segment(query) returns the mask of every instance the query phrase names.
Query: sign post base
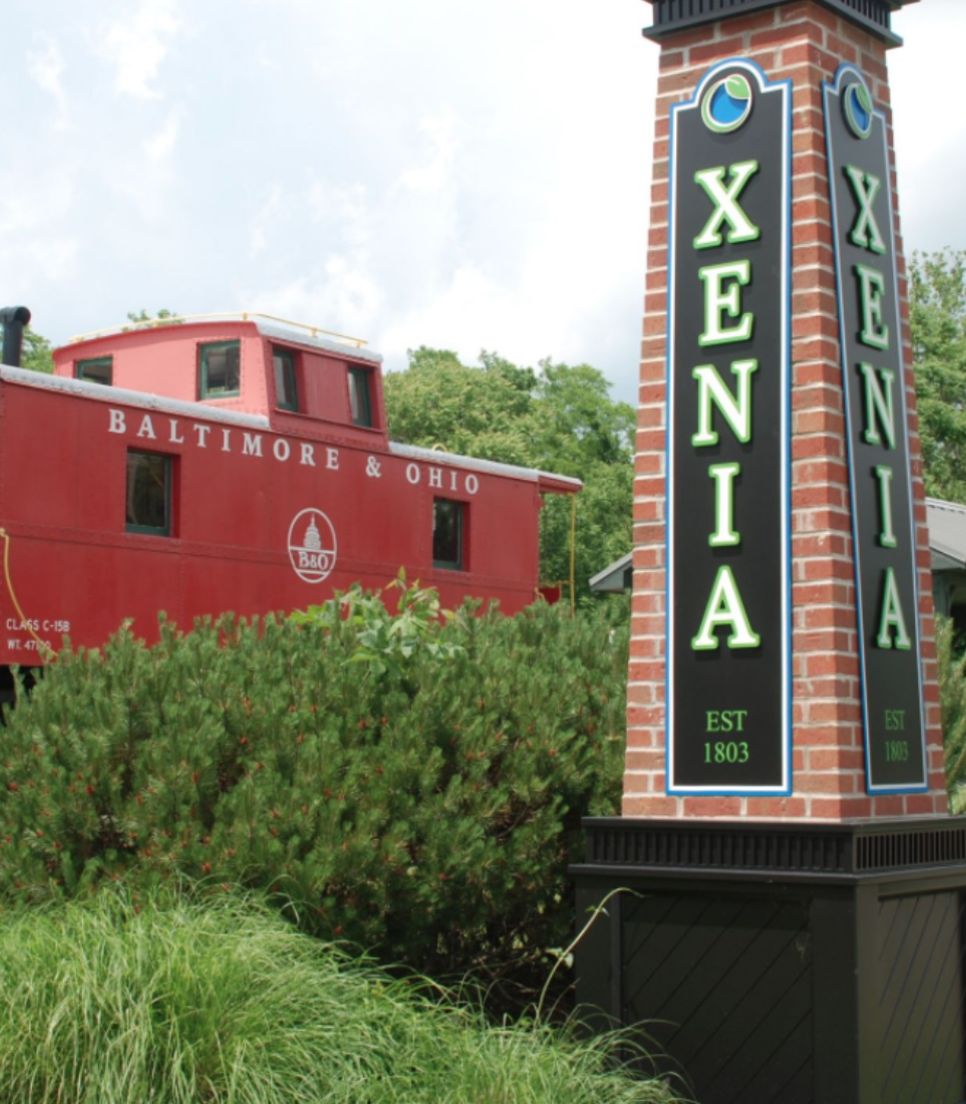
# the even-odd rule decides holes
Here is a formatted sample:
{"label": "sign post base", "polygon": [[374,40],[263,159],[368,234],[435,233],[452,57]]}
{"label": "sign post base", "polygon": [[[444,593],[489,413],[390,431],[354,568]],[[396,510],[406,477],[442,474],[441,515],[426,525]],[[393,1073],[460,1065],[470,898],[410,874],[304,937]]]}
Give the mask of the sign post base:
{"label": "sign post base", "polygon": [[588,861],[575,866],[579,928],[608,894],[613,894],[577,949],[577,997],[592,1026],[640,1026],[640,1041],[660,1070],[680,1075],[699,1104],[961,1104],[965,1097],[963,956],[966,921],[966,817],[815,823],[598,818],[585,821]]}

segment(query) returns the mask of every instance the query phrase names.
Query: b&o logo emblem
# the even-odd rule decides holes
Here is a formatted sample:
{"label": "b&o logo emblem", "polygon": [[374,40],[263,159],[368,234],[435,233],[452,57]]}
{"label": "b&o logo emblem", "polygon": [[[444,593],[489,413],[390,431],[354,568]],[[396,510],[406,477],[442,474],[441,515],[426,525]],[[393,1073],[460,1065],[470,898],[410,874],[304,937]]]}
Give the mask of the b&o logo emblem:
{"label": "b&o logo emblem", "polygon": [[337,556],[337,542],[334,527],[326,514],[316,508],[306,508],[295,514],[288,531],[288,549],[290,561],[294,570],[300,579],[311,584],[319,583],[328,577],[334,568]]}

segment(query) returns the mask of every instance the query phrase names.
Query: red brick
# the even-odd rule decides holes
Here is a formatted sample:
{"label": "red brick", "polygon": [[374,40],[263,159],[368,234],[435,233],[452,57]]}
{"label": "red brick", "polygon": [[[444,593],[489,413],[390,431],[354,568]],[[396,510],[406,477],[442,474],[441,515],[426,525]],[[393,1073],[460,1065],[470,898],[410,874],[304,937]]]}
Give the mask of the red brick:
{"label": "red brick", "polygon": [[636,438],[638,451],[642,453],[655,452],[664,452],[666,445],[666,435],[664,430],[653,430],[640,431],[636,434]]}
{"label": "red brick", "polygon": [[741,810],[741,802],[739,798],[731,797],[715,797],[693,796],[683,798],[683,811],[686,816],[703,817],[735,817],[739,815]]}
{"label": "red brick", "polygon": [[677,799],[669,797],[629,797],[625,795],[622,805],[622,815],[628,817],[638,816],[659,817],[674,817],[679,815],[679,803]]}
{"label": "red brick", "polygon": [[862,750],[849,748],[837,748],[813,748],[809,750],[808,759],[808,769],[813,772],[830,771],[843,771],[851,774],[860,773],[864,768],[864,754]]}
{"label": "red brick", "polygon": [[856,792],[859,776],[853,772],[832,771],[819,773],[815,773],[811,771],[803,771],[796,775],[794,782],[795,793],[829,795],[852,794]]}
{"label": "red brick", "polygon": [[746,35],[766,27],[775,26],[775,9],[766,9],[761,11],[754,12],[741,16],[730,18],[727,25],[729,34],[736,35],[740,34]]}
{"label": "red brick", "polygon": [[845,746],[843,733],[847,726],[835,725],[820,726],[816,725],[801,725],[796,728],[794,740],[799,744],[806,747],[824,747]]}
{"label": "red brick", "polygon": [[641,407],[638,411],[638,428],[645,429],[663,427],[665,424],[665,410],[658,405],[647,407]]}
{"label": "red brick", "polygon": [[826,44],[829,50],[842,61],[856,63],[858,60],[858,51],[854,45],[834,34],[829,34],[826,41]]}
{"label": "red brick", "polygon": [[807,806],[804,799],[792,796],[781,798],[749,798],[748,803],[748,816],[753,817],[772,819],[803,818],[807,815]]}
{"label": "red brick", "polygon": [[663,70],[678,67],[684,64],[685,58],[683,50],[662,50],[659,59],[659,68]]}
{"label": "red brick", "polygon": [[664,657],[664,644],[662,640],[647,640],[642,638],[637,640],[631,640],[630,648],[632,656],[644,658],[659,657]]}
{"label": "red brick", "polygon": [[874,798],[874,811],[876,815],[890,817],[897,817],[903,815],[904,811],[904,805],[903,798],[898,795],[882,795]]}
{"label": "red brick", "polygon": [[[794,365],[794,384],[799,391],[803,386],[819,384],[828,386],[830,398],[836,395],[840,385],[841,371],[839,363],[820,362],[810,362]],[[806,336],[814,337],[814,333]]]}
{"label": "red brick", "polygon": [[936,812],[936,808],[933,796],[928,794],[916,794],[905,796],[904,801],[906,815],[918,815],[931,814]]}
{"label": "red brick", "polygon": [[813,797],[810,802],[810,815],[815,818],[840,820],[868,816],[871,810],[871,801],[867,798],[829,798]]}
{"label": "red brick", "polygon": [[[662,611],[665,607],[663,590],[644,594],[639,588],[632,597],[632,614],[651,614]],[[635,552],[635,561],[638,556]],[[655,572],[655,575],[664,574]]]}
{"label": "red brick", "polygon": [[[692,46],[689,52],[688,59],[691,65],[701,65],[719,59],[729,58],[745,51],[745,44],[740,36],[725,37],[706,44]],[[730,24],[727,28],[730,32]]]}
{"label": "red brick", "polygon": [[629,749],[626,755],[626,766],[628,771],[643,772],[652,768],[655,761],[655,752],[651,750],[643,749],[633,751]]}
{"label": "red brick", "polygon": [[792,493],[792,504],[795,509],[806,509],[826,506],[844,508],[847,502],[847,489],[843,486],[836,487],[817,484],[812,486],[802,487],[794,487]]}
{"label": "red brick", "polygon": [[798,565],[801,569],[802,573],[800,577],[803,582],[809,582],[829,579],[852,580],[854,576],[854,565],[849,561],[829,559],[831,560],[810,560],[802,562]]}
{"label": "red brick", "polygon": [[804,719],[811,725],[819,725],[824,723],[845,722],[856,720],[858,716],[858,706],[851,702],[835,701],[796,702],[796,711],[800,710]]}
{"label": "red brick", "polygon": [[854,612],[851,608],[819,606],[805,602],[801,604],[801,622],[803,627],[811,629],[822,628],[855,628],[856,617]]}
{"label": "red brick", "polygon": [[[666,488],[666,482],[663,476],[655,476],[645,477],[643,472],[639,467],[634,484],[634,494],[643,498],[664,496]],[[660,459],[660,453],[657,458]]]}

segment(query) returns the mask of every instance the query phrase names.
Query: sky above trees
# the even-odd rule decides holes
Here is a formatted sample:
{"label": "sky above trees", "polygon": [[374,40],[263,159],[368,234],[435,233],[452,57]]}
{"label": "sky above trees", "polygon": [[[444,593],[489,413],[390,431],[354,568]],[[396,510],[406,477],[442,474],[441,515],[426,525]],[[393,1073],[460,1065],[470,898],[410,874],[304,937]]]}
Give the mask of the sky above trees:
{"label": "sky above trees", "polygon": [[[188,313],[255,308],[366,337],[392,370],[406,366],[406,350],[424,345],[453,349],[470,361],[485,347],[526,365],[544,358],[594,364],[614,383],[614,397],[633,401],[637,370],[657,47],[639,35],[650,9],[639,0],[496,0],[477,6],[442,0],[203,0],[104,0],[96,5],[9,0],[0,87],[7,107],[0,172],[0,285],[4,302],[29,305],[37,329],[58,344],[73,334],[122,322],[131,308],[167,306]],[[894,17],[907,45],[891,54],[901,206],[907,250],[966,243],[966,218],[959,197],[966,153],[966,118],[958,111],[959,47],[966,37],[966,5],[960,0],[927,0]]]}

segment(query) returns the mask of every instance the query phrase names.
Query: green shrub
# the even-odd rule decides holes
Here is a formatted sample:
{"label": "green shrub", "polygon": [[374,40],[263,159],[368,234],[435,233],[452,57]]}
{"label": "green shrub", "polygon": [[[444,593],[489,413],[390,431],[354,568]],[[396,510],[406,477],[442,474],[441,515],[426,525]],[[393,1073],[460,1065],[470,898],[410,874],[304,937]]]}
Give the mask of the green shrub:
{"label": "green shrub", "polygon": [[175,902],[160,910],[149,903],[137,910],[117,894],[101,893],[94,904],[17,911],[0,917],[0,1100],[14,1104],[487,1104],[671,1104],[671,1095],[660,1082],[633,1080],[613,1066],[614,1043],[603,1040],[577,1042],[538,1025],[486,1029],[479,1014],[418,996],[414,982],[393,980],[259,910],[226,899],[216,908]]}
{"label": "green shrub", "polygon": [[944,740],[946,777],[952,813],[959,814],[966,811],[966,658],[961,649],[956,647],[954,624],[949,618],[937,617],[937,655],[942,729]]}
{"label": "green shrub", "polygon": [[433,593],[402,586],[400,617],[390,617],[379,598],[356,590],[296,620],[267,619],[258,626],[227,618],[183,634],[162,623],[160,644],[150,649],[122,631],[102,651],[65,652],[1,736],[0,894],[26,901],[85,892],[103,880],[123,878],[143,888],[181,877],[267,891],[314,935],[347,940],[435,977],[473,971],[489,979],[546,973],[546,949],[566,945],[574,914],[564,866],[578,845],[580,816],[616,810],[623,752],[626,630],[610,626],[606,612],[578,614],[539,604],[513,618],[464,610],[441,620]]}

